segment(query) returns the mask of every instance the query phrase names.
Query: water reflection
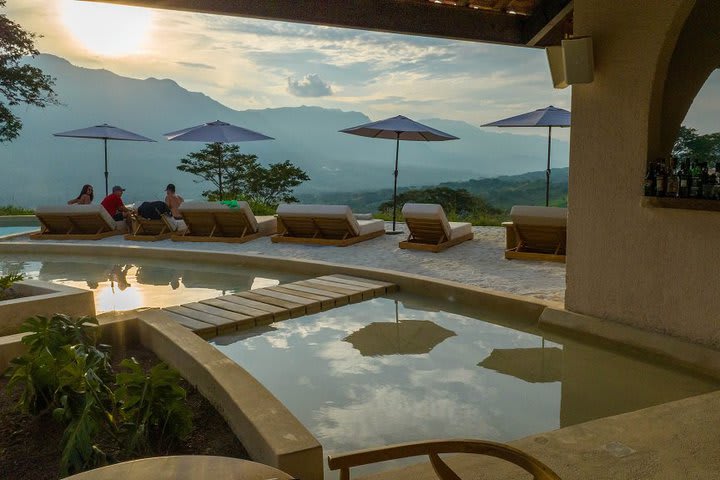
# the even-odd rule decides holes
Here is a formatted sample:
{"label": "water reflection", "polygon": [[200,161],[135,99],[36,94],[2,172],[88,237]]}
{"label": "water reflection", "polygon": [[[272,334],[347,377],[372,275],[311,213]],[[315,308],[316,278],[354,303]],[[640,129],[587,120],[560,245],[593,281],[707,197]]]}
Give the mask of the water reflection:
{"label": "water reflection", "polygon": [[556,382],[561,380],[562,372],[563,351],[558,347],[544,347],[505,349],[493,349],[490,355],[478,364],[479,366],[532,383],[539,383]]}

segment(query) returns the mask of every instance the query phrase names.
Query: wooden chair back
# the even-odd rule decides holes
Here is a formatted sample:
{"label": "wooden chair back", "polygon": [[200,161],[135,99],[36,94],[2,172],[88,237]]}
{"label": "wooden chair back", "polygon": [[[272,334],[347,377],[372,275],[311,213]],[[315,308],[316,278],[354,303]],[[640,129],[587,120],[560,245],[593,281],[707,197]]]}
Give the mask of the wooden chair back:
{"label": "wooden chair back", "polygon": [[426,244],[439,244],[448,240],[447,236],[440,220],[422,219],[405,218],[406,224],[410,231],[409,241],[413,241]]}
{"label": "wooden chair back", "polygon": [[566,227],[552,226],[528,225],[522,225],[514,224],[514,228],[516,233],[516,238],[518,242],[518,251],[523,251],[527,250],[535,252],[545,253],[549,253],[557,255],[566,255]]}
{"label": "wooden chair back", "polygon": [[241,237],[250,234],[256,233],[245,213],[242,209],[230,209],[226,211],[212,211],[192,210],[182,211],[183,218],[188,228],[189,234],[193,236],[214,237]]}
{"label": "wooden chair back", "polygon": [[98,212],[80,212],[72,214],[38,213],[36,215],[42,226],[42,234],[97,234],[114,231],[114,225],[112,228]]}
{"label": "wooden chair back", "polygon": [[292,237],[301,238],[336,239],[342,240],[351,237],[356,236],[354,233],[349,221],[345,218],[336,218],[314,217],[309,215],[305,217],[295,216],[286,216],[278,215],[278,230],[281,234]]}

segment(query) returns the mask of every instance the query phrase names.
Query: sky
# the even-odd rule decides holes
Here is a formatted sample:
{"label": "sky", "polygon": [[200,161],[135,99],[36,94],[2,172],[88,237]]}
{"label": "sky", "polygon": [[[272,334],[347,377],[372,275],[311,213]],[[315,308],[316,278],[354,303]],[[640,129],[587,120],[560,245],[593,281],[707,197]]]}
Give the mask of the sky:
{"label": "sky", "polygon": [[[75,65],[90,68],[104,68],[132,78],[171,78],[188,90],[203,92],[229,107],[239,110],[308,105],[364,112],[373,120],[402,114],[416,119],[439,118],[465,121],[475,126],[549,105],[570,109],[570,88],[553,90],[544,50],[271,21],[90,3],[72,0],[7,0],[7,16],[29,30],[42,35],[37,41],[38,50],[66,58]],[[700,131],[716,131],[717,112],[720,108],[720,75],[716,70],[688,116]],[[544,129],[513,129],[513,133],[544,135]],[[556,131],[557,138],[568,138],[568,130]]]}

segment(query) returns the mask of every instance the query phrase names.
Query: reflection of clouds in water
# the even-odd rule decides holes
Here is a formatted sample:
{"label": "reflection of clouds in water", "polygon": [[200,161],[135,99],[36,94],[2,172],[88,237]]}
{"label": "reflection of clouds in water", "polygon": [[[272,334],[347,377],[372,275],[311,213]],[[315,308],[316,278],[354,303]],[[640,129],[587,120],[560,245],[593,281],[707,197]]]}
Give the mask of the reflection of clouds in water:
{"label": "reflection of clouds in water", "polygon": [[486,421],[487,411],[479,402],[467,403],[442,390],[412,391],[404,391],[388,385],[376,386],[355,386],[347,391],[347,396],[356,399],[354,403],[340,408],[330,405],[323,406],[315,414],[317,424],[313,429],[327,450],[331,451],[339,446],[343,449],[357,449],[406,441],[442,437],[448,426],[466,425],[468,432],[479,438],[497,438],[499,431]]}
{"label": "reflection of clouds in water", "polygon": [[478,400],[492,397],[496,397],[498,392],[496,388],[487,386],[487,377],[481,374],[480,369],[452,368],[447,369],[419,370],[413,370],[409,372],[408,377],[410,384],[415,387],[423,387],[427,388],[431,384],[443,389],[446,384],[456,384],[463,385],[466,389],[474,390]]}
{"label": "reflection of clouds in water", "polygon": [[350,343],[344,342],[332,341],[321,344],[318,354],[319,357],[328,361],[329,374],[334,377],[343,377],[349,374],[380,373],[382,362],[374,357],[363,357],[354,349]]}

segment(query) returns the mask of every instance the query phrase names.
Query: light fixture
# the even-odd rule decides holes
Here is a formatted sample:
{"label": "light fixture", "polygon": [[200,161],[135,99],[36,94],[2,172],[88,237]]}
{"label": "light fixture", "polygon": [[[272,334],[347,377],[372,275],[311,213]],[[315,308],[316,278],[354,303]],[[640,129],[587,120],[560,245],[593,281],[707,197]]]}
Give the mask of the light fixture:
{"label": "light fixture", "polygon": [[592,37],[577,37],[573,38],[562,39],[560,46],[553,46],[545,48],[547,56],[554,88],[565,88],[569,85],[587,83],[591,83],[594,78],[594,65]]}

